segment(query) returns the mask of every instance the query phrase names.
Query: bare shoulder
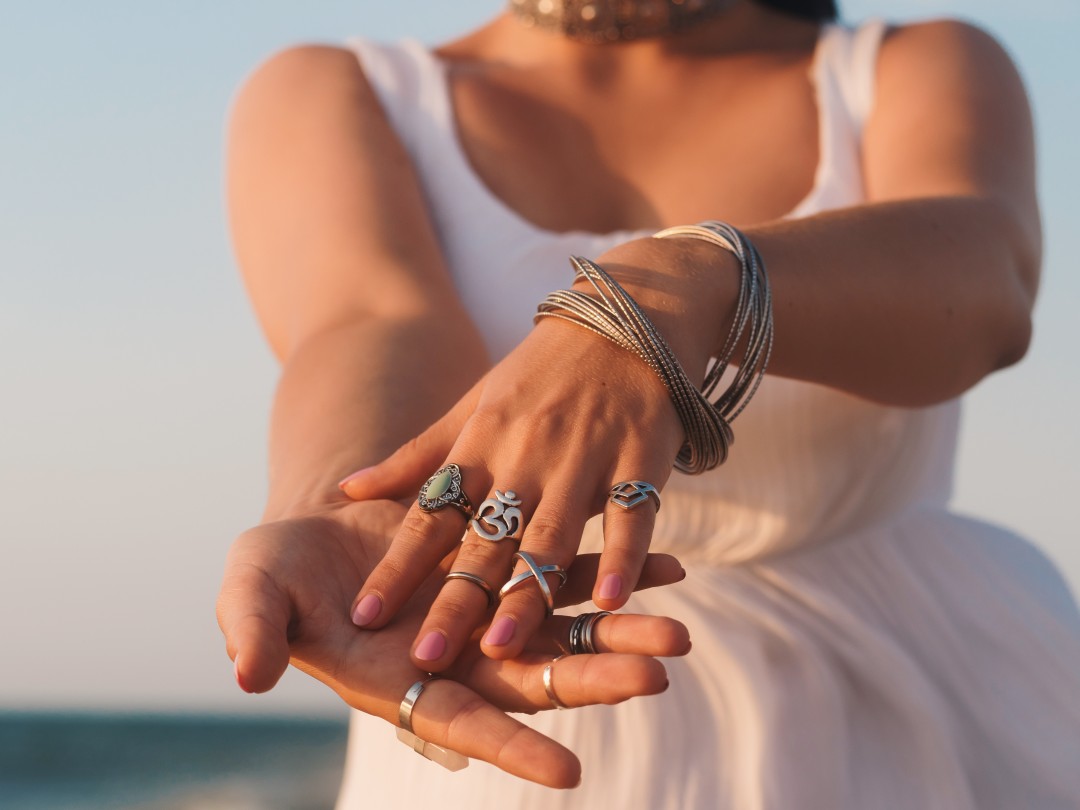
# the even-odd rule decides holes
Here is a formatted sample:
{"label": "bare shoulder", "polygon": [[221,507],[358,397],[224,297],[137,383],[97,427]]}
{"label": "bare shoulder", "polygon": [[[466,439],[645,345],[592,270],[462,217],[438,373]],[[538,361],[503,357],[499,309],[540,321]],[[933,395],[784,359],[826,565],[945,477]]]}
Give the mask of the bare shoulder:
{"label": "bare shoulder", "polygon": [[937,20],[896,27],[887,34],[879,56],[874,109],[867,123],[864,141],[864,164],[871,196],[881,199],[927,195],[969,193],[1006,198],[1032,209],[1034,198],[1034,135],[1028,98],[1017,69],[1004,47],[985,31],[970,23],[953,20]]}
{"label": "bare shoulder", "polygon": [[260,118],[259,124],[267,124],[266,118],[279,118],[282,125],[311,123],[318,124],[322,115],[336,117],[351,114],[364,118],[384,118],[376,95],[366,78],[357,55],[347,48],[315,44],[289,46],[267,57],[246,76],[234,96],[231,117],[234,124],[251,117]]}
{"label": "bare shoulder", "polygon": [[888,32],[882,46],[878,72],[882,79],[888,79],[895,74],[905,74],[923,77],[950,75],[967,79],[975,86],[994,81],[1020,82],[1015,64],[1001,43],[984,29],[970,22],[954,19],[938,19],[892,27]]}
{"label": "bare shoulder", "polygon": [[[272,344],[280,355],[310,333],[353,319],[423,309],[432,290],[447,296],[449,284],[440,250],[410,156],[390,124],[353,50],[325,45],[297,45],[272,54],[252,70],[236,92],[230,110],[226,149],[228,209],[235,253],[257,311]],[[384,290],[386,295],[372,296],[371,289]]]}

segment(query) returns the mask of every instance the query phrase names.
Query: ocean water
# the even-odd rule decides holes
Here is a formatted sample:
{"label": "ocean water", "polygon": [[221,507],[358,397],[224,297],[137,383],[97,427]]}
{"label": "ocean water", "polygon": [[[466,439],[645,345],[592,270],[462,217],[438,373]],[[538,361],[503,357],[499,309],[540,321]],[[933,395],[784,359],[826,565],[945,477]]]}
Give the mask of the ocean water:
{"label": "ocean water", "polygon": [[331,809],[341,780],[348,720],[337,721],[213,716],[0,713],[0,810],[324,810]]}

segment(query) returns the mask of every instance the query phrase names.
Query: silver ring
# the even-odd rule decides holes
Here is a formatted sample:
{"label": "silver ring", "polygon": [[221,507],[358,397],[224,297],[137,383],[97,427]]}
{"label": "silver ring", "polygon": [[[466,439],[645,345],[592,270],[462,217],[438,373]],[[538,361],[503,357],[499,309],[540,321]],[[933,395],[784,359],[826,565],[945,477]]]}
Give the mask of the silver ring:
{"label": "silver ring", "polygon": [[460,511],[469,519],[474,515],[470,500],[462,488],[462,476],[460,468],[457,464],[449,463],[435,472],[420,489],[418,497],[418,507],[425,512],[435,512],[451,505]]}
{"label": "silver ring", "polygon": [[[473,531],[483,539],[493,542],[498,542],[517,533],[522,524],[522,511],[517,508],[522,502],[513,490],[500,491],[496,489],[495,496],[487,499],[481,504],[470,524]],[[486,529],[480,521],[490,528]]]}
{"label": "silver ring", "polygon": [[398,723],[401,728],[413,734],[411,719],[414,706],[419,697],[428,683],[433,680],[442,677],[438,675],[429,675],[429,677],[416,682],[408,689],[399,707],[398,718]]}
{"label": "silver ring", "polygon": [[450,571],[443,580],[448,581],[457,579],[469,582],[481,588],[484,592],[488,601],[488,608],[491,608],[495,603],[496,599],[494,590],[487,582],[477,575],[468,572],[460,571]]}
{"label": "silver ring", "polygon": [[658,513],[660,508],[660,499],[658,490],[652,485],[643,481],[623,481],[615,484],[609,492],[609,501],[627,510],[631,510],[647,500],[652,499]]}
{"label": "silver ring", "polygon": [[567,575],[564,569],[557,565],[549,565],[539,566],[528,552],[517,551],[514,555],[514,559],[520,559],[528,566],[528,570],[513,577],[500,588],[499,595],[500,601],[519,585],[531,579],[535,579],[545,600],[546,614],[549,618],[554,612],[554,597],[544,575],[550,573],[558,574],[560,581],[559,589],[567,582]]}
{"label": "silver ring", "polygon": [[600,612],[584,613],[576,617],[570,626],[569,639],[569,654],[596,654],[597,650],[594,637],[595,625],[604,617],[612,614],[608,611],[598,611]]}
{"label": "silver ring", "polygon": [[419,738],[413,731],[411,719],[414,706],[427,684],[433,680],[439,679],[440,675],[429,675],[428,677],[413,684],[407,691],[399,707],[397,737],[402,742],[424,757],[452,771],[461,770],[469,764],[468,758],[459,753]]}
{"label": "silver ring", "polygon": [[565,657],[565,655],[559,655],[544,667],[542,679],[545,691],[554,709],[563,710],[571,707],[561,701],[556,694],[554,690],[552,676],[554,664],[558,661]]}

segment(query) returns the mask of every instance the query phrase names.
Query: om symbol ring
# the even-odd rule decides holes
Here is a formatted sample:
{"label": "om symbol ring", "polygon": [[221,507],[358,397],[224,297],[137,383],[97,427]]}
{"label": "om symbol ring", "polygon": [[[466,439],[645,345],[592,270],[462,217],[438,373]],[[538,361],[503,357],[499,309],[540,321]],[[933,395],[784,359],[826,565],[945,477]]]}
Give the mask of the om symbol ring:
{"label": "om symbol ring", "polygon": [[495,496],[484,501],[480,506],[470,524],[471,528],[483,539],[493,542],[498,542],[517,533],[522,523],[522,514],[519,508],[522,502],[513,490],[500,491],[495,489]]}

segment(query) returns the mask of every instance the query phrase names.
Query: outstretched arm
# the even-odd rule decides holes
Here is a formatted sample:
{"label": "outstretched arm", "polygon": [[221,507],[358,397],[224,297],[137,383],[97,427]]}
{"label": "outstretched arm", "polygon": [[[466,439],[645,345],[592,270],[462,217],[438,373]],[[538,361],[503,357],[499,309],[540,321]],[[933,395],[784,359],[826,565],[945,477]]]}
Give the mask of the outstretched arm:
{"label": "outstretched arm", "polygon": [[[765,258],[775,297],[776,342],[770,372],[830,386],[879,402],[917,407],[953,398],[996,369],[1016,361],[1026,349],[1041,254],[1030,115],[1021,82],[1004,51],[982,32],[960,23],[942,22],[901,28],[886,41],[881,55],[876,106],[864,137],[864,173],[870,202],[859,207],[745,228]],[[446,458],[468,462],[473,477],[525,493],[531,519],[521,544],[542,561],[566,564],[576,549],[583,520],[602,509],[608,486],[630,477],[663,484],[682,437],[664,388],[639,359],[575,325],[545,320],[485,377],[483,390],[384,463],[346,482],[349,497],[363,499],[412,489]],[[626,287],[652,318],[690,374],[703,378],[707,358],[718,353],[730,326],[737,294],[738,266],[731,254],[710,244],[688,239],[644,239],[626,243],[595,259]],[[381,628],[455,537],[413,510],[382,564],[368,580],[357,601],[376,600],[382,609],[364,625]],[[593,599],[607,609],[624,602],[649,542],[652,521],[642,508],[628,517],[608,508],[612,521]],[[503,603],[493,628],[505,619],[516,633],[487,638],[484,650],[493,657],[515,656],[543,616],[543,605],[526,593]],[[448,641],[432,668],[446,667],[469,634],[473,607],[448,592],[436,602],[421,634],[439,631]],[[469,556],[477,570],[505,564],[499,552],[479,545]]]}
{"label": "outstretched arm", "polygon": [[[235,102],[227,143],[229,208],[237,256],[266,337],[283,365],[271,426],[270,494],[263,525],[244,533],[230,549],[217,614],[240,687],[256,693],[272,688],[290,662],[329,685],[351,705],[395,722],[398,701],[425,672],[408,660],[411,642],[445,572],[430,576],[394,628],[378,635],[359,630],[349,620],[350,600],[383,554],[405,508],[390,501],[350,504],[334,485],[341,475],[360,464],[375,461],[448,408],[486,369],[482,344],[453,291],[405,153],[391,132],[353,56],[337,49],[313,47],[288,50],[268,61],[248,80]],[[580,768],[571,752],[507,716],[502,710],[531,711],[550,706],[540,676],[566,626],[557,621],[527,654],[502,666],[476,655],[464,657],[450,680],[433,684],[415,709],[414,728],[424,738],[494,763],[513,774],[562,788],[575,784]],[[665,688],[664,668],[650,656],[686,652],[685,628],[670,619],[621,616],[598,626],[603,654],[561,665],[560,697],[571,705],[617,701]],[[673,558],[654,558],[646,584],[670,584],[682,575]],[[428,362],[432,345],[456,357],[454,364]],[[585,581],[579,600],[592,584],[587,560],[572,575]]]}

